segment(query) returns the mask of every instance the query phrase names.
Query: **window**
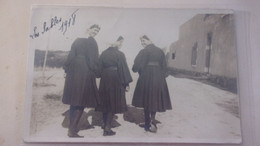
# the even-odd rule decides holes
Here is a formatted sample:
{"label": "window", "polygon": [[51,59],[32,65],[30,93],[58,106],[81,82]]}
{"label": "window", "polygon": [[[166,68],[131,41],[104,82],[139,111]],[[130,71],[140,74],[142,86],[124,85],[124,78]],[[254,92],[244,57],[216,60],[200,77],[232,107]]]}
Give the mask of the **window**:
{"label": "window", "polygon": [[211,58],[210,54],[211,56],[212,42],[212,33],[211,32],[207,34],[207,41],[206,52],[205,56],[206,54],[205,67],[207,70],[204,71],[209,72],[210,64],[210,56]]}
{"label": "window", "polygon": [[175,53],[176,52],[172,53],[172,60],[175,60]]}
{"label": "window", "polygon": [[197,45],[198,46],[197,42],[195,43],[194,44],[192,48],[191,60],[191,64],[192,66],[196,66],[197,62],[197,47],[198,49]]}

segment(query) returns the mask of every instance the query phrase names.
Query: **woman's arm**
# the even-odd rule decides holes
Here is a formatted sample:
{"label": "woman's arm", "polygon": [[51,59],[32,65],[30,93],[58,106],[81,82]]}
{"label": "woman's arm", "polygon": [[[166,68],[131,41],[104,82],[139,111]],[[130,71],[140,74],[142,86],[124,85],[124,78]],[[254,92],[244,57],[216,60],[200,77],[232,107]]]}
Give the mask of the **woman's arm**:
{"label": "woman's arm", "polygon": [[65,72],[66,73],[67,73],[71,62],[76,55],[76,46],[77,40],[75,40],[72,45],[71,48],[71,49],[65,62],[63,66],[63,68]]}
{"label": "woman's arm", "polygon": [[134,66],[133,64],[132,71],[135,72],[139,72],[137,73],[141,74],[142,70],[145,66],[147,62],[147,55],[145,53],[144,49],[140,51],[136,57],[134,61]]}

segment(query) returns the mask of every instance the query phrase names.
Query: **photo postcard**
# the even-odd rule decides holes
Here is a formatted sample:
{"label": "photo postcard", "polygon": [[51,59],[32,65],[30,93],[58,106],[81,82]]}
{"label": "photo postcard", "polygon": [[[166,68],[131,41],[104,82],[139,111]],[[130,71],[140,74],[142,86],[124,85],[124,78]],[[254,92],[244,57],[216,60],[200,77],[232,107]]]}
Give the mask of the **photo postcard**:
{"label": "photo postcard", "polygon": [[241,143],[241,130],[238,87],[238,77],[234,12],[230,10],[196,9],[150,8],[127,8],[105,7],[75,6],[45,6],[37,5],[32,7],[31,16],[29,42],[29,52],[27,90],[27,110],[25,142],[91,142],[104,143],[108,142],[119,143]]}

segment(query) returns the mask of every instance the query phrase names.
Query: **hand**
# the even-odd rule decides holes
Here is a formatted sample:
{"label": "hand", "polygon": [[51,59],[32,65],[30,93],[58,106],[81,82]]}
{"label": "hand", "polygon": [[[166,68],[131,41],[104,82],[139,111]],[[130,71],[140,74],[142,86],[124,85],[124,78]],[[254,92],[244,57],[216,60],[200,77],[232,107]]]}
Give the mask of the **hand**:
{"label": "hand", "polygon": [[130,90],[130,86],[126,86],[125,89],[126,93],[127,92]]}

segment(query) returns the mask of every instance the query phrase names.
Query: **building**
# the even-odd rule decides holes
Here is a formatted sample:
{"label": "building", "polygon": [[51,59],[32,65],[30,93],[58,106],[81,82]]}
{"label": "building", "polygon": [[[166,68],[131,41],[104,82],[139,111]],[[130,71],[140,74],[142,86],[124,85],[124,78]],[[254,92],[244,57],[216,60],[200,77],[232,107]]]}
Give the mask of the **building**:
{"label": "building", "polygon": [[168,56],[168,66],[171,70],[180,72],[192,75],[201,76],[207,76],[211,80],[219,84],[223,87],[228,88],[234,88],[235,91],[237,87],[236,83],[237,75],[237,63],[236,50],[235,39],[233,14],[198,14],[185,23],[180,27],[179,34],[179,40],[175,42],[170,46],[170,50]]}

